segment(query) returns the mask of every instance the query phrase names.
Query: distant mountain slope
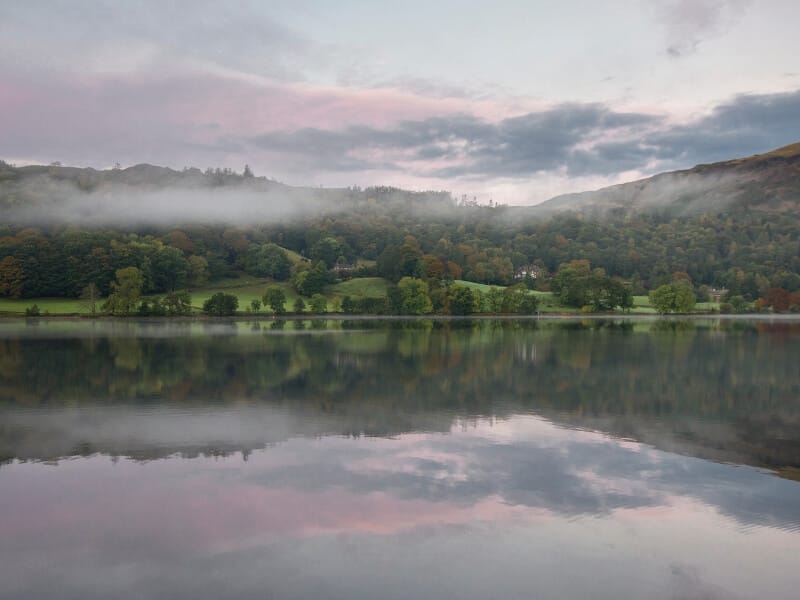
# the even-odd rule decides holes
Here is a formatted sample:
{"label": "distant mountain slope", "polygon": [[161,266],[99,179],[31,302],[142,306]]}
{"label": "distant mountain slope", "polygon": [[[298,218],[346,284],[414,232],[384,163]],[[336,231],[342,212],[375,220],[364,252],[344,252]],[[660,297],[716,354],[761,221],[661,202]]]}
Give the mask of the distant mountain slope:
{"label": "distant mountain slope", "polygon": [[679,215],[715,212],[732,206],[747,206],[756,210],[779,212],[798,209],[800,205],[800,142],[767,153],[716,163],[698,165],[690,169],[659,174],[649,178],[587,192],[558,196],[539,205],[539,212],[546,213],[573,211],[594,214],[614,212],[666,212]]}
{"label": "distant mountain slope", "polygon": [[199,222],[208,223],[233,222],[241,224],[265,223],[363,209],[376,203],[385,209],[396,208],[447,211],[456,205],[448,192],[413,192],[389,187],[345,188],[294,187],[263,177],[246,176],[227,169],[209,169],[204,172],[194,168],[178,170],[146,164],[103,170],[52,165],[48,166],[37,165],[16,167],[0,161],[0,223],[36,225],[66,223],[87,225],[110,224],[124,225]]}

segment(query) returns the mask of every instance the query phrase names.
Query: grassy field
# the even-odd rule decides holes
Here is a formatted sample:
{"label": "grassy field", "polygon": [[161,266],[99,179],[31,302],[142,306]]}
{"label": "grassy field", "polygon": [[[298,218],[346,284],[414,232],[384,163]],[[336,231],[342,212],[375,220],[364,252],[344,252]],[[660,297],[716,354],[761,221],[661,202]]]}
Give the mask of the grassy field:
{"label": "grassy field", "polygon": [[[287,300],[285,306],[287,310],[291,311],[294,303],[298,296],[288,282],[274,282],[264,279],[251,278],[254,281],[242,282],[238,285],[218,285],[210,284],[202,288],[191,291],[192,303],[193,308],[200,311],[204,302],[214,294],[220,292],[237,296],[239,303],[239,312],[250,312],[250,302],[256,299],[261,300],[267,288],[277,287],[283,291]],[[263,307],[260,312],[267,313],[272,311]]]}
{"label": "grassy field", "polygon": [[[203,302],[219,291],[236,295],[239,300],[239,312],[244,313],[250,312],[250,304],[253,299],[261,299],[268,287],[277,287],[282,289],[287,299],[286,310],[291,311],[298,295],[292,288],[289,282],[275,282],[265,279],[244,275],[238,277],[220,280],[190,291],[193,308],[199,312],[202,308]],[[0,314],[15,315],[24,315],[25,309],[37,304],[42,315],[90,315],[90,308],[86,302],[78,299],[60,298],[9,299],[0,297]],[[369,297],[384,297],[389,283],[385,279],[377,277],[353,279],[327,286],[324,293],[328,301],[327,310],[332,311],[338,310],[343,296],[349,296],[355,299]],[[539,311],[543,313],[569,313],[580,312],[575,309],[561,306],[551,292],[532,291],[539,299]],[[656,314],[655,310],[651,307],[647,296],[633,296],[634,304],[631,314]],[[457,284],[486,293],[494,286],[461,280],[456,280]],[[720,309],[718,303],[707,302],[697,304],[695,310],[699,312],[709,312]],[[270,310],[262,306],[260,314],[270,314]],[[293,260],[304,260],[298,254],[294,253]],[[102,304],[102,300],[97,303],[98,311]],[[304,297],[307,305],[309,299]]]}
{"label": "grassy field", "polygon": [[368,297],[373,298],[385,297],[388,286],[387,280],[379,277],[362,278],[352,279],[328,286],[327,291],[329,295],[341,298],[348,295],[355,299]]}
{"label": "grassy field", "polygon": [[500,286],[496,286],[467,281],[465,280],[455,280],[454,283],[471,289],[480,291],[481,293],[485,293],[489,292],[492,288]]}
{"label": "grassy field", "polygon": [[[574,312],[574,309],[561,306],[551,292],[531,291],[539,300],[539,312],[544,313]],[[454,283],[473,289],[478,290],[482,293],[486,293],[493,288],[502,286],[497,286],[472,282],[463,280],[456,280]]]}
{"label": "grassy field", "polygon": [[90,314],[90,307],[78,299],[60,298],[46,298],[18,299],[0,298],[0,314],[24,315],[25,309],[35,305],[39,307],[42,315],[52,314],[53,315]]}
{"label": "grassy field", "polygon": [[633,314],[656,314],[655,310],[650,304],[648,296],[643,295],[641,296],[633,296],[633,307],[630,312]]}

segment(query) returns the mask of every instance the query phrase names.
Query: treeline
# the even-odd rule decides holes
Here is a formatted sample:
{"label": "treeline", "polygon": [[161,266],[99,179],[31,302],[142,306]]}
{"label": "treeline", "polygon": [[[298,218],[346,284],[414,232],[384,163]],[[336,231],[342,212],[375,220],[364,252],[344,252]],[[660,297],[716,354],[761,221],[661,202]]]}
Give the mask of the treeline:
{"label": "treeline", "polygon": [[[405,276],[395,285],[389,286],[384,297],[351,298],[348,294],[334,303],[333,311],[349,314],[402,315],[424,315],[433,313],[447,315],[468,315],[476,313],[534,314],[538,307],[538,298],[524,286],[520,284],[503,288],[494,287],[485,292],[445,280],[429,281]],[[187,316],[193,313],[191,297],[187,290],[170,291],[164,296],[142,297],[143,274],[137,267],[127,267],[117,271],[108,296],[102,303],[95,285],[90,283],[82,292],[81,297],[86,301],[91,314],[103,313],[118,316]],[[253,299],[248,307],[242,307],[245,312],[256,315],[264,308],[279,316],[287,313],[287,298],[282,288],[267,286],[261,299]],[[202,304],[202,313],[211,316],[229,316],[237,314],[240,308],[239,298],[235,294],[216,292]],[[318,291],[306,301],[299,295],[291,308],[294,315],[307,313],[320,314],[328,312],[328,298]],[[35,304],[26,310],[26,316],[40,316],[39,308]],[[294,274],[307,274],[308,270],[297,269]]]}
{"label": "treeline", "polygon": [[[726,214],[676,218],[651,214],[589,220],[579,215],[562,215],[545,221],[533,218],[528,208],[440,207],[431,213],[398,201],[359,202],[358,209],[285,223],[245,227],[192,225],[166,229],[139,227],[135,231],[68,227],[22,228],[0,224],[0,297],[77,297],[91,283],[106,297],[118,270],[133,267],[141,270],[143,294],[156,294],[203,286],[208,282],[243,273],[282,281],[291,280],[298,292],[309,297],[337,279],[364,276],[381,276],[396,284],[405,277],[433,281],[465,280],[501,286],[522,283],[537,290],[562,292],[556,276],[562,266],[582,259],[611,279],[623,282],[637,296],[671,282],[675,273],[684,273],[701,300],[706,288],[723,288],[751,303],[772,289],[782,289],[790,293],[800,291],[800,215],[739,210]],[[614,289],[584,299],[599,308]],[[352,191],[359,198],[381,192]]]}

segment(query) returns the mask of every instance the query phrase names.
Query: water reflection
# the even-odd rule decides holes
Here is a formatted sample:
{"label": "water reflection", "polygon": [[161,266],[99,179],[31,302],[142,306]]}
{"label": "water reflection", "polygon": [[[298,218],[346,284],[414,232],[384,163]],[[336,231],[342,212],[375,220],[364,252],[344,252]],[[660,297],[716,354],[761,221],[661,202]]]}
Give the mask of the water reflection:
{"label": "water reflection", "polygon": [[[0,457],[50,460],[97,451],[120,456],[155,457],[184,452],[254,449],[297,435],[395,435],[416,431],[448,431],[456,417],[499,417],[534,413],[562,425],[602,431],[693,456],[767,467],[790,476],[800,465],[800,376],[796,368],[800,347],[800,328],[794,323],[632,321],[504,322],[423,322],[417,321],[315,322],[300,330],[296,322],[274,330],[271,323],[132,323],[128,322],[40,323],[36,328],[0,326]],[[140,438],[143,431],[158,431],[157,422],[169,422],[173,411],[207,421],[206,429],[186,428],[177,435]],[[272,419],[258,415],[277,407],[286,414],[284,432],[248,426]],[[222,427],[212,422],[216,416],[243,422]],[[130,431],[130,435],[118,436],[120,426]]]}
{"label": "water reflection", "polygon": [[763,468],[789,475],[800,465],[800,376],[796,369],[800,331],[795,324],[700,322],[674,326],[640,322],[406,322],[316,323],[300,328],[291,322],[276,330],[266,323],[41,323],[34,329],[0,325],[0,506],[0,597],[135,597],[518,598],[790,598],[800,583],[795,563],[800,540],[800,484]]}
{"label": "water reflection", "polygon": [[[507,420],[458,420],[449,433],[411,433],[395,438],[295,437],[261,451],[202,460],[166,459],[140,465],[126,459],[114,463],[99,455],[54,466],[26,463],[8,464],[0,474],[5,518],[0,518],[0,578],[19,584],[5,593],[37,597],[53,595],[49,585],[57,580],[60,597],[143,596],[249,596],[358,598],[385,597],[528,597],[533,585],[541,597],[693,597],[726,598],[741,597],[784,598],[798,582],[795,568],[800,516],[796,484],[759,471],[670,454],[596,433],[560,428],[541,418],[516,416]],[[491,585],[473,577],[488,568],[495,576]],[[48,578],[37,577],[33,565],[48,564]],[[738,571],[743,561],[754,569],[746,578]],[[594,575],[574,578],[574,568]],[[434,578],[434,571],[450,573],[450,578]]]}

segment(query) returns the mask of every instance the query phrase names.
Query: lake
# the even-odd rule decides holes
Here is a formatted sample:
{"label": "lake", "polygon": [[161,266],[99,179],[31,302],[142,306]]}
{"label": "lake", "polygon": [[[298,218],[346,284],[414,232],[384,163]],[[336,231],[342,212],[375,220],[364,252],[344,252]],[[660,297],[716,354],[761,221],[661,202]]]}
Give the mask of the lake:
{"label": "lake", "polygon": [[0,598],[585,598],[796,599],[800,581],[800,322],[787,320],[630,320],[202,322],[68,321],[0,321]]}

